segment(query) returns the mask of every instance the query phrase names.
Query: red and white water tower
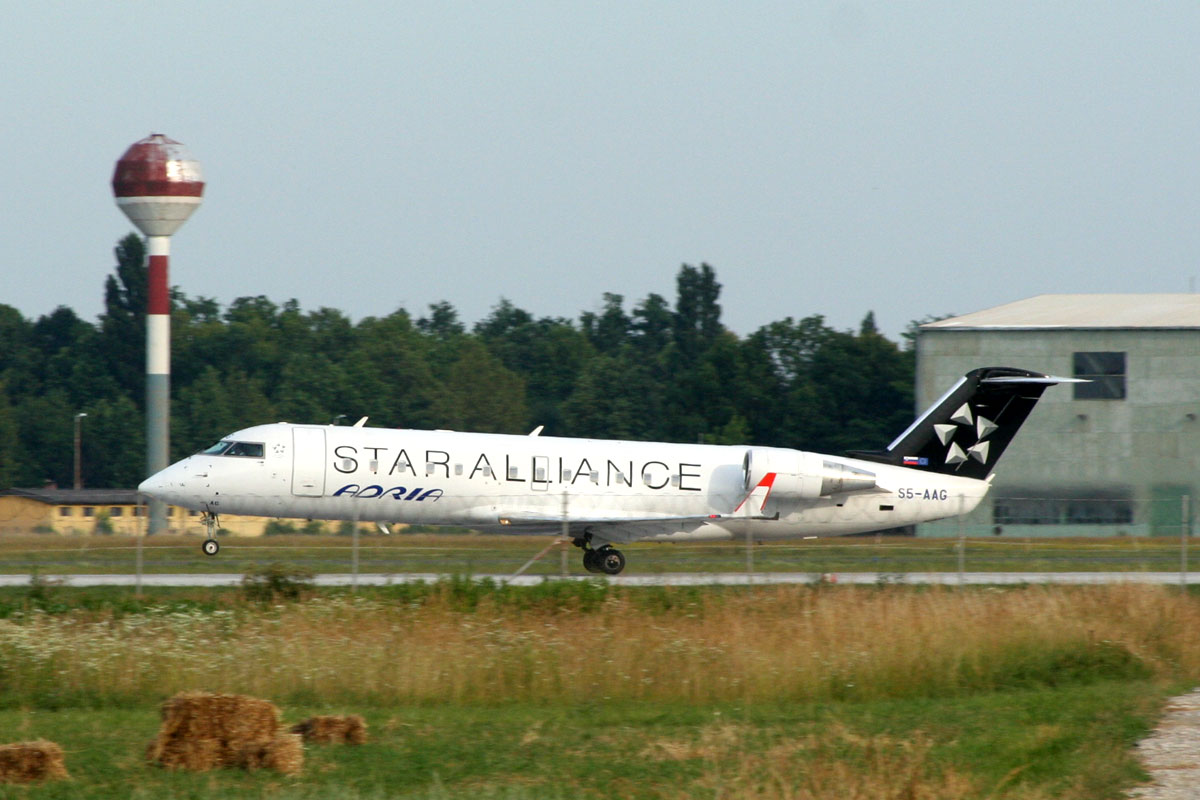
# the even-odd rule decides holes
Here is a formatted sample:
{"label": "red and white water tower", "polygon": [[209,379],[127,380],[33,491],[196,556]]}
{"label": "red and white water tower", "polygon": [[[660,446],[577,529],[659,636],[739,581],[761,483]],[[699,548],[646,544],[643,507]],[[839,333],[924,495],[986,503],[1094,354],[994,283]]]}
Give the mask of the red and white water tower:
{"label": "red and white water tower", "polygon": [[[168,267],[170,238],[199,206],[205,186],[199,165],[182,144],[160,134],[152,134],[130,146],[116,164],[112,184],[117,205],[147,238],[148,262],[148,282],[146,384],[146,431],[148,476],[169,466],[170,318]],[[151,500],[149,534],[166,530],[166,506],[162,501]]]}

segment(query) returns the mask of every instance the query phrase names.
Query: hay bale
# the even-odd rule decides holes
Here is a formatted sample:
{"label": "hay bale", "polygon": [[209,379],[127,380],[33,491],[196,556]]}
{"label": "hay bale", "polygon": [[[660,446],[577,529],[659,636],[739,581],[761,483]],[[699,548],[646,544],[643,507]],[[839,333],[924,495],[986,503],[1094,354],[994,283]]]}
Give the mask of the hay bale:
{"label": "hay bale", "polygon": [[303,743],[300,736],[288,733],[281,733],[266,746],[261,755],[261,768],[271,769],[286,775],[294,775],[299,773],[303,766]]}
{"label": "hay bale", "polygon": [[224,750],[219,739],[208,737],[199,737],[190,739],[182,738],[158,743],[156,758],[152,759],[168,769],[180,769],[192,771],[205,771],[227,765]]}
{"label": "hay bale", "polygon": [[362,716],[358,715],[337,716],[333,715],[317,715],[291,726],[290,732],[301,736],[306,743],[326,744],[330,743],[363,744],[367,741],[366,724]]}
{"label": "hay bale", "polygon": [[54,742],[39,740],[35,741],[0,745],[0,783],[29,783],[37,781],[68,779],[69,775],[66,770],[62,748]]}
{"label": "hay bale", "polygon": [[300,736],[289,733],[280,733],[270,742],[264,745],[257,744],[244,746],[239,751],[237,758],[239,765],[249,770],[270,769],[286,774],[296,774],[301,771],[303,764],[303,744]]}
{"label": "hay bale", "polygon": [[168,768],[198,771],[235,766],[257,768],[264,757],[260,755],[278,737],[280,726],[278,708],[268,701],[242,695],[213,694],[201,692],[188,692],[178,694],[164,702],[161,709],[163,720],[158,737],[147,749],[147,759]]}
{"label": "hay bale", "polygon": [[242,695],[213,694],[202,692],[187,692],[178,694],[164,702],[162,709],[163,722],[159,738],[183,739],[210,738],[231,742],[268,741],[273,738],[279,726],[279,709],[268,701]]}

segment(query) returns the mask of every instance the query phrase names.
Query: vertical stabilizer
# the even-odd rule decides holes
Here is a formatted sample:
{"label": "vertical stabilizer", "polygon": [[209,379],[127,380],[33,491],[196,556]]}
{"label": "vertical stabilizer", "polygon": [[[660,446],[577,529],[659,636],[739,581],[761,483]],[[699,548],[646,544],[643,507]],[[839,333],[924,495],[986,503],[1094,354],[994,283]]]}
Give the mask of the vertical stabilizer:
{"label": "vertical stabilizer", "polygon": [[882,452],[853,452],[853,456],[879,462],[978,479],[987,477],[1048,386],[1077,380],[1006,367],[988,367],[970,371]]}

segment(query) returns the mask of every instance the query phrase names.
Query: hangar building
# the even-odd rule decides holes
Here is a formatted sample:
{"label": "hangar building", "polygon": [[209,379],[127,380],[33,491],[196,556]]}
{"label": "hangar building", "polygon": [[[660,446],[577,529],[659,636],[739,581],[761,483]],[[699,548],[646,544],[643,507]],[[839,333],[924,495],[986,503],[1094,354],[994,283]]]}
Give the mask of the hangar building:
{"label": "hangar building", "polygon": [[[1200,482],[1200,294],[1072,294],[1040,296],[919,326],[916,344],[916,405],[923,411],[970,369],[983,366],[1012,366],[1091,381],[1050,387],[997,466],[992,493],[964,523],[968,536],[1179,535],[1185,501],[1194,511]],[[949,521],[921,526],[918,535],[956,535],[960,523]]]}

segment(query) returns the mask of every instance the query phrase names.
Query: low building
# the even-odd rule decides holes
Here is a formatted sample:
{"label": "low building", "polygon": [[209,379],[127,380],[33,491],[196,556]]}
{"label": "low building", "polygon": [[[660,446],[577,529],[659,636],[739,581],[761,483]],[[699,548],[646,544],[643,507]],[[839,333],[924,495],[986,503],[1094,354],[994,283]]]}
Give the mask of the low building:
{"label": "low building", "polygon": [[[0,533],[48,533],[70,535],[114,534],[125,535],[143,535],[146,529],[145,520],[146,506],[135,489],[65,489],[53,488],[33,489],[13,488],[0,491]],[[170,505],[168,509],[168,532],[204,535],[206,530],[201,513]],[[271,519],[260,517],[228,516],[220,519],[220,527],[232,535],[261,536]]]}
{"label": "low building", "polygon": [[[1180,535],[1184,504],[1195,505],[1200,479],[1200,294],[1044,295],[920,326],[917,340],[916,402],[923,411],[968,370],[984,366],[1011,366],[1089,381],[1049,388],[997,466],[991,496],[965,521],[968,535]],[[920,526],[920,535],[954,534],[958,522]]]}

